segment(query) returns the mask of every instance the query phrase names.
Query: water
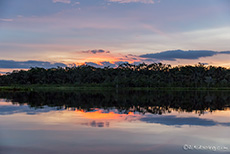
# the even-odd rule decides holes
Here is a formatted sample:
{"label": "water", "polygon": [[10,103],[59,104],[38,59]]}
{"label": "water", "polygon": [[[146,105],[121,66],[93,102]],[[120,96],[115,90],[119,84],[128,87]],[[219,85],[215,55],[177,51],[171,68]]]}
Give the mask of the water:
{"label": "water", "polygon": [[172,153],[230,153],[230,112],[229,107],[230,103],[230,92],[174,92],[140,91],[119,91],[97,92],[47,92],[15,93],[11,92],[5,93],[0,93],[0,154],[48,154],[52,153],[57,154],[87,154],[108,153],[115,154],[130,153],[134,154],[145,153],[149,154]]}

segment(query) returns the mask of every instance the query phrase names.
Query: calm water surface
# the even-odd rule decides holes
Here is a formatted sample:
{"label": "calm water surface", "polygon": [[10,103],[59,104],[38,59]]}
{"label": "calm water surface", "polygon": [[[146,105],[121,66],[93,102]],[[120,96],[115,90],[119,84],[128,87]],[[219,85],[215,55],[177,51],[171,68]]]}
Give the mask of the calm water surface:
{"label": "calm water surface", "polygon": [[52,153],[57,154],[86,154],[109,153],[113,154],[122,153],[130,153],[134,154],[145,153],[149,154],[172,153],[230,153],[230,112],[229,108],[230,96],[230,92],[142,92],[129,92],[43,92],[21,93],[0,93],[0,154],[48,154]]}

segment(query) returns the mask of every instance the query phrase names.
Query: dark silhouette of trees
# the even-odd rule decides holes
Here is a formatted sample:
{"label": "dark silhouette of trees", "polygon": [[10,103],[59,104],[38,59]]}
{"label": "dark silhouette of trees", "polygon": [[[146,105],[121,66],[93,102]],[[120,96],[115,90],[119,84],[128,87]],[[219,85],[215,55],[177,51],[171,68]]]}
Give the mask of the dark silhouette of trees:
{"label": "dark silhouette of trees", "polygon": [[21,92],[0,92],[0,98],[6,99],[14,104],[27,104],[33,108],[41,108],[44,106],[56,107],[60,109],[81,109],[85,111],[90,111],[96,108],[101,108],[106,110],[115,109],[122,113],[136,112],[143,113],[162,114],[170,112],[173,110],[183,112],[195,112],[199,114],[204,114],[205,110],[206,111],[212,112],[216,110],[224,110],[230,107],[230,98],[229,91],[220,91],[216,92],[212,91],[143,91],[121,90],[117,93],[115,89],[114,91],[104,91],[100,92],[96,91],[51,91]]}
{"label": "dark silhouette of trees", "polygon": [[21,71],[14,71],[5,75],[0,75],[0,85],[31,85],[35,84],[42,85],[56,84],[61,85],[67,85],[82,86],[86,85],[95,86],[120,87],[230,87],[230,69],[225,68],[221,67],[209,66],[205,66],[200,63],[194,66],[186,65],[188,66],[180,66],[172,67],[168,65],[160,63],[154,63],[148,65],[144,63],[137,65],[127,63],[123,63],[116,68],[104,67],[106,68],[98,68],[87,65],[83,65],[79,66],[62,68],[62,67],[53,68],[49,69],[39,68],[38,67],[32,68],[27,71],[19,70]]}

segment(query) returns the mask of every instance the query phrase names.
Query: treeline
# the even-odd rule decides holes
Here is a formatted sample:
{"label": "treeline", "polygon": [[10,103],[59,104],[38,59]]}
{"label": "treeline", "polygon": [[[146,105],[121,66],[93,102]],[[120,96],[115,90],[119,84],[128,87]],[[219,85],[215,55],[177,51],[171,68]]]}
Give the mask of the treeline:
{"label": "treeline", "polygon": [[72,85],[75,86],[86,85],[90,85],[114,87],[230,87],[230,69],[222,67],[209,66],[205,66],[202,64],[198,64],[194,66],[180,66],[172,67],[168,65],[160,63],[154,63],[148,65],[144,63],[143,64],[135,65],[125,63],[120,65],[116,68],[111,68],[107,67],[103,68],[96,68],[91,66],[85,65],[74,67],[66,67],[64,68],[60,67],[48,69],[35,67],[30,69],[27,71],[22,70],[18,71],[14,71],[5,75],[0,76],[0,85],[5,86],[19,84],[24,85],[39,84],[43,85],[44,84]]}

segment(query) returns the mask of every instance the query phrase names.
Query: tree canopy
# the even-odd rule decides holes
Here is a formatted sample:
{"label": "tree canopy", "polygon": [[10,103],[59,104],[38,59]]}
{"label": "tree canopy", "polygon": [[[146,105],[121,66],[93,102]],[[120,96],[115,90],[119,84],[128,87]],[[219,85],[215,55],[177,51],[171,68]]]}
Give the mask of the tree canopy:
{"label": "tree canopy", "polygon": [[179,66],[171,67],[170,65],[159,63],[147,64],[143,63],[138,65],[135,65],[127,63],[124,63],[115,68],[106,67],[102,68],[97,68],[92,66],[86,65],[77,66],[73,67],[60,67],[47,69],[43,68],[35,67],[28,70],[13,71],[12,73],[8,73],[0,76],[0,85],[12,85],[19,84],[23,85],[40,84],[68,84],[77,86],[78,85],[93,85],[113,87],[230,87],[230,69],[222,67],[210,66],[205,66],[200,63],[194,66],[189,65],[185,66]]}

